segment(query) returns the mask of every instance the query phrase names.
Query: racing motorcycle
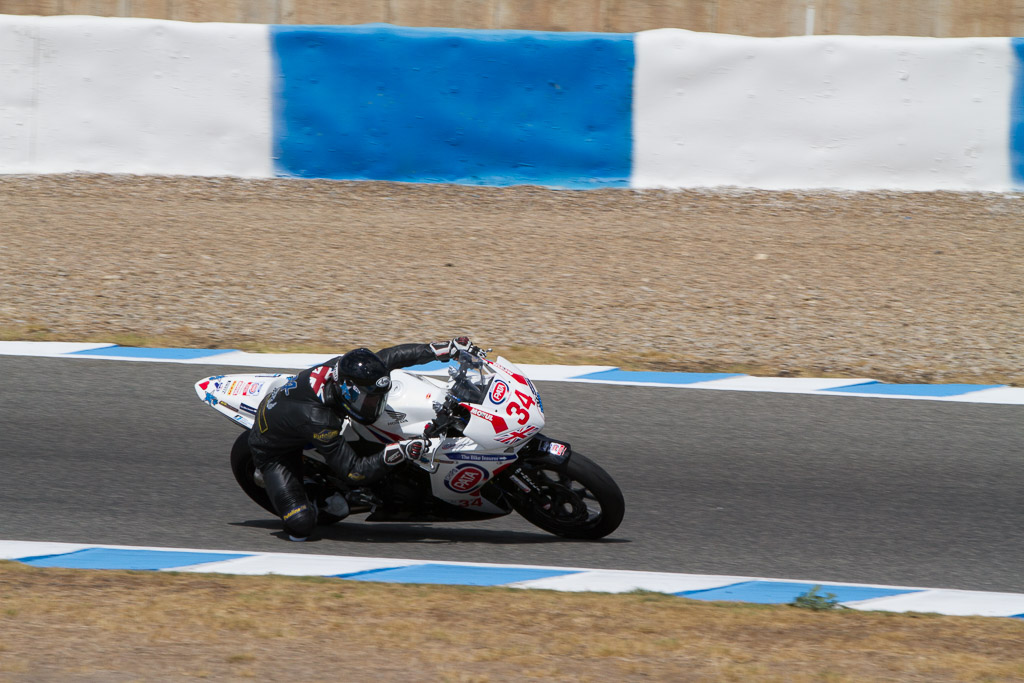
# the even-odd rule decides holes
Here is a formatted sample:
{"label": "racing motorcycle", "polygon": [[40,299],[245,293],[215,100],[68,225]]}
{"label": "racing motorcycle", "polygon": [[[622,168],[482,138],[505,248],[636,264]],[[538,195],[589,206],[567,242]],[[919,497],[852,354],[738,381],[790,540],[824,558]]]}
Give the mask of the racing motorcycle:
{"label": "racing motorcycle", "polygon": [[[534,384],[515,366],[502,357],[487,359],[487,351],[475,347],[458,353],[445,379],[405,370],[391,371],[392,384],[385,413],[372,425],[346,420],[345,437],[384,445],[411,438],[429,437],[429,445],[417,459],[393,468],[389,476],[372,489],[353,489],[334,474],[310,443],[303,453],[304,478],[310,500],[318,502],[318,523],[326,525],[340,520],[326,510],[325,499],[340,491],[349,502],[350,514],[369,513],[366,522],[447,522],[491,519],[515,512],[545,531],[571,539],[598,539],[614,532],[624,516],[624,499],[616,482],[598,465],[572,448],[569,443],[544,436],[545,415],[542,400]],[[235,479],[246,494],[266,510],[275,513],[249,449],[248,436],[261,401],[276,388],[294,381],[294,376],[282,374],[208,376],[194,385],[199,398],[245,430],[234,442],[230,460]]]}

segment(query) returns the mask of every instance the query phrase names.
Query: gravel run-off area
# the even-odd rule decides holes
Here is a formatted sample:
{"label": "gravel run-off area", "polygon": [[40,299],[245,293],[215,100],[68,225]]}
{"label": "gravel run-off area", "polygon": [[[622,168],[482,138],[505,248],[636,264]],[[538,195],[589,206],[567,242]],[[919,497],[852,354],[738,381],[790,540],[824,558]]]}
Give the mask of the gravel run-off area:
{"label": "gravel run-off area", "polygon": [[591,362],[641,369],[748,372],[763,375],[862,377],[901,382],[1024,383],[1024,194],[776,192],[741,190],[644,191],[623,189],[585,191],[357,182],[89,175],[0,176],[0,339],[94,340],[271,350],[330,350],[450,337],[463,332],[521,362]]}

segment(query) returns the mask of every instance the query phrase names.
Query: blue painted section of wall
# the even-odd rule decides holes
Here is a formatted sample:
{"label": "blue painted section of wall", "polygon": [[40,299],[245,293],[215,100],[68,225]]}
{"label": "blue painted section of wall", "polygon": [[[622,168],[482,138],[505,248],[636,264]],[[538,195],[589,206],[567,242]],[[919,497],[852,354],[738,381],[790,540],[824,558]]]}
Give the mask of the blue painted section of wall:
{"label": "blue painted section of wall", "polygon": [[628,186],[631,171],[633,35],[411,28],[377,24],[356,26],[271,26],[272,51],[276,60],[275,113],[275,165],[280,176],[496,185],[531,184],[576,188]]}
{"label": "blue painted section of wall", "polygon": [[533,568],[472,566],[437,564],[423,564],[338,575],[341,578],[364,581],[456,585],[492,586],[580,573],[572,570],[552,570]]}
{"label": "blue painted section of wall", "polygon": [[1016,189],[1024,189],[1024,38],[1011,38],[1012,49],[1016,59],[1011,100],[1010,141],[1010,161],[1012,181]]}
{"label": "blue painted section of wall", "polygon": [[[754,580],[711,589],[675,593],[686,598],[709,601],[735,601],[765,604],[788,604],[815,588],[817,584],[790,582]],[[911,593],[920,591],[895,588],[882,588],[855,586],[818,585],[817,594],[825,597],[831,592],[839,602],[858,601]]]}

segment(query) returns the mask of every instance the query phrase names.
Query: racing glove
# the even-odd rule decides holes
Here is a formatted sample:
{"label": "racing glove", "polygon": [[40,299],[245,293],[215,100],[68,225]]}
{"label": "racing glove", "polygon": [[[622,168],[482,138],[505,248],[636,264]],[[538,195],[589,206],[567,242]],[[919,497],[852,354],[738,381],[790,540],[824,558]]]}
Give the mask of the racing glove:
{"label": "racing glove", "polygon": [[429,344],[434,352],[437,359],[442,362],[446,362],[457,357],[459,351],[470,351],[474,348],[468,336],[461,336],[448,341],[434,342]]}
{"label": "racing glove", "polygon": [[383,459],[385,464],[391,466],[397,465],[407,460],[415,461],[426,455],[428,451],[430,443],[428,439],[422,438],[414,438],[385,446]]}

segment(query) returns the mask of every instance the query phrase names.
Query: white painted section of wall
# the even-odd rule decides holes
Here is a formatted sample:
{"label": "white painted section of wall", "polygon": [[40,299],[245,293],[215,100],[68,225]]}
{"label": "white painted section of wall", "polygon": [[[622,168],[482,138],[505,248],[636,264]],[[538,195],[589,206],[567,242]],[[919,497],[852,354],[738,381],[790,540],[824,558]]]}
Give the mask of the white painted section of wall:
{"label": "white painted section of wall", "polygon": [[150,174],[272,176],[271,58],[268,27],[262,25],[199,23],[70,16],[42,17],[0,16],[0,173],[54,173],[75,171]]}
{"label": "white painted section of wall", "polygon": [[0,16],[0,172],[12,164],[22,163],[33,156],[34,136],[33,113],[35,106],[36,78],[35,61],[38,56],[36,50],[36,22],[27,19],[19,22],[8,21],[9,17]]}
{"label": "white painted section of wall", "polygon": [[808,36],[785,38],[753,38],[666,29],[637,33],[634,90],[633,187],[684,187],[741,186],[771,189],[808,188],[1006,191],[1012,189],[1009,154],[1010,100],[1014,63],[1008,38],[941,39],[902,37]]}

